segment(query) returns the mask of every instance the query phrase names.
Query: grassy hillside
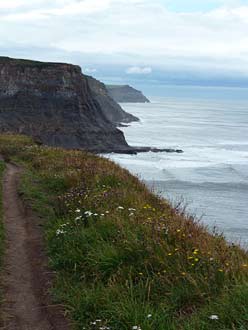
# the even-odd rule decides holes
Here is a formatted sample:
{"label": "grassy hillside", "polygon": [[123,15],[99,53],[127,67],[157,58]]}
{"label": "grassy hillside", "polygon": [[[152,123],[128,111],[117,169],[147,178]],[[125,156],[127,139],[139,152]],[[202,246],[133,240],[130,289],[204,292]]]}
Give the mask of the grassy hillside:
{"label": "grassy hillside", "polygon": [[193,330],[215,330],[244,330],[248,328],[248,255],[237,246],[227,244],[223,237],[216,234],[210,235],[204,227],[178,209],[172,208],[166,201],[155,196],[135,177],[125,170],[105,159],[88,153],[37,146],[28,138],[20,136],[0,136],[0,154],[21,164],[25,169],[20,189],[24,197],[44,219],[44,231],[51,268],[57,273],[53,293],[57,302],[64,304],[75,324],[75,329],[152,330]]}
{"label": "grassy hillside", "polygon": [[0,262],[2,261],[2,257],[4,244],[4,238],[3,221],[3,213],[2,196],[2,184],[3,174],[5,166],[4,162],[0,160]]}

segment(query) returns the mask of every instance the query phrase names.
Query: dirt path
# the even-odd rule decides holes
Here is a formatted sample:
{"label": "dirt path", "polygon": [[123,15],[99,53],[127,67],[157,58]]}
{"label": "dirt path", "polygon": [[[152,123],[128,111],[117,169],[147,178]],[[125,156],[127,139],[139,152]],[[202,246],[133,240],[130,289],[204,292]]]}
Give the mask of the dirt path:
{"label": "dirt path", "polygon": [[4,291],[4,301],[3,305],[4,315],[4,323],[2,329],[15,330],[69,330],[68,323],[63,316],[61,310],[58,306],[51,306],[48,293],[49,283],[51,276],[46,267],[47,261],[43,249],[40,220],[33,216],[29,210],[25,209],[17,191],[19,178],[21,173],[21,169],[14,165],[8,163],[4,178],[3,187],[4,223],[6,235],[5,264],[3,277]]}

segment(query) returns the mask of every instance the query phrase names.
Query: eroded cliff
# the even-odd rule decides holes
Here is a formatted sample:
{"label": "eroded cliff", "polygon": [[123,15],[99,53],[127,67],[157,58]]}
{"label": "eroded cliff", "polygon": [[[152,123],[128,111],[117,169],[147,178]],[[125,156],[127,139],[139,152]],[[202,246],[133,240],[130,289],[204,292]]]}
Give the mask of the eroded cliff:
{"label": "eroded cliff", "polygon": [[131,152],[131,149],[126,142],[123,133],[119,130],[107,119],[102,110],[101,106],[89,86],[88,77],[82,74],[80,67],[74,65],[59,63],[47,63],[25,60],[18,60],[5,57],[0,57],[0,132],[7,132],[31,135],[37,140],[45,144],[53,146],[59,146],[67,148],[84,149],[96,152]]}
{"label": "eroded cliff", "polygon": [[99,81],[90,76],[88,77],[89,85],[93,93],[94,97],[100,105],[104,114],[107,118],[108,120],[117,125],[120,123],[129,123],[135,121],[139,121],[139,119],[131,114],[128,113],[124,111],[118,103],[110,96],[108,91],[105,85]]}
{"label": "eroded cliff", "polygon": [[108,85],[106,86],[110,96],[117,102],[122,103],[122,102],[131,103],[149,103],[150,101],[144,96],[142,92],[128,85]]}

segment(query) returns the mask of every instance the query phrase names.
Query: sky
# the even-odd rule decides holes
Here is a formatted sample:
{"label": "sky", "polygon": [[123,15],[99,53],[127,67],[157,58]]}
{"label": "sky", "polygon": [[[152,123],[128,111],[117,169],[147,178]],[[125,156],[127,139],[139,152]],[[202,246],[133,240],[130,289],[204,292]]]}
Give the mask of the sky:
{"label": "sky", "polygon": [[95,76],[105,82],[117,83],[150,84],[185,84],[235,86],[243,86],[248,87],[248,0],[64,0],[0,0],[0,55],[21,58],[27,58],[48,61],[68,62],[80,65],[84,73]]}

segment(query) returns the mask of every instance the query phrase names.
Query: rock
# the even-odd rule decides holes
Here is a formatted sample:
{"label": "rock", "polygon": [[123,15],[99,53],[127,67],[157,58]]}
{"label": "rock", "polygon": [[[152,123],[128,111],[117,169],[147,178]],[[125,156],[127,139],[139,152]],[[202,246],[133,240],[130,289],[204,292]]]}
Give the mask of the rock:
{"label": "rock", "polygon": [[34,61],[13,59],[5,57],[0,57],[0,133],[14,133],[30,135],[41,143],[52,146],[76,149],[84,149],[95,152],[132,152],[132,148],[126,143],[123,133],[116,128],[114,124],[107,120],[101,105],[101,101],[92,90],[88,77],[82,74],[80,67],[75,65],[60,63],[47,63]]}
{"label": "rock", "polygon": [[165,148],[146,147],[132,147],[132,152],[134,151],[136,153],[149,152],[160,153],[158,152],[175,153],[183,153],[183,150],[179,149]]}
{"label": "rock", "polygon": [[149,103],[150,101],[143,95],[141,91],[139,91],[128,85],[106,85],[108,91],[110,96],[117,102],[122,103]]}
{"label": "rock", "polygon": [[113,123],[117,126],[121,123],[129,123],[135,121],[139,121],[139,119],[131,114],[125,112],[117,102],[113,100],[111,96],[110,96],[106,87],[103,83],[97,80],[92,77],[88,76],[87,78],[89,83],[89,86],[94,96],[95,100],[99,103],[104,114],[109,121]]}

